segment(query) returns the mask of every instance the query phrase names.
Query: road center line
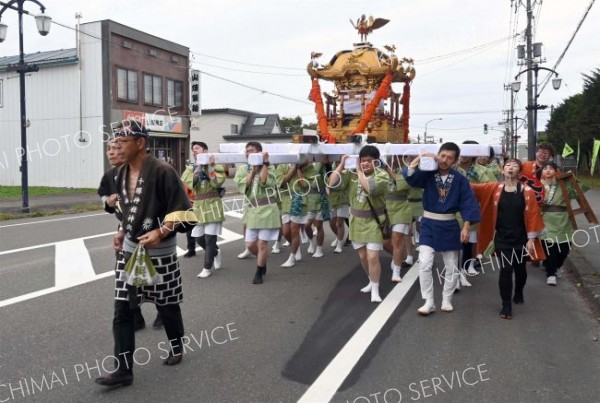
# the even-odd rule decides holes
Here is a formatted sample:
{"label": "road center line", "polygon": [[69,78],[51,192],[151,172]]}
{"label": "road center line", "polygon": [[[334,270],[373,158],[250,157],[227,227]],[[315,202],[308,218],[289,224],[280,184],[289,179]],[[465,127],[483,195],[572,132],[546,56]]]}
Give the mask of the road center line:
{"label": "road center line", "polygon": [[404,276],[402,282],[396,285],[389,294],[340,351],[298,401],[300,403],[329,402],[381,330],[390,317],[418,279],[419,269],[417,262]]}

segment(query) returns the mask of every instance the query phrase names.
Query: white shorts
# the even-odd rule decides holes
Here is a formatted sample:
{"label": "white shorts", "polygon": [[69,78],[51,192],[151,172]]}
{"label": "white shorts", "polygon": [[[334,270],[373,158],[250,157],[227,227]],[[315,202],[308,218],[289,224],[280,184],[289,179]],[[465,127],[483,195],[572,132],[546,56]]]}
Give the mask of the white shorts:
{"label": "white shorts", "polygon": [[302,215],[304,216],[290,216],[290,220],[292,223],[299,224],[307,224],[308,222],[308,216],[306,215]]}
{"label": "white shorts", "polygon": [[335,208],[331,209],[330,212],[330,217],[333,218],[339,217],[340,218],[348,218],[349,216],[349,205],[342,205],[342,206]]}
{"label": "white shorts", "polygon": [[308,212],[306,216],[307,220],[309,221],[315,219],[319,221],[323,221],[323,216],[321,211],[316,212],[312,211],[314,212]]}
{"label": "white shorts", "polygon": [[392,226],[392,232],[400,233],[405,235],[409,234],[410,224],[396,224]]}
{"label": "white shorts", "polygon": [[281,217],[282,225],[287,223],[291,221],[290,216],[289,214],[285,214],[281,215]]}
{"label": "white shorts", "polygon": [[222,222],[216,223],[208,223],[195,226],[192,231],[192,237],[198,238],[204,236],[205,234],[212,235],[221,235],[222,231]]}
{"label": "white shorts", "polygon": [[383,250],[383,244],[379,243],[361,243],[352,241],[353,248],[356,250],[366,246],[367,250],[379,251]]}
{"label": "white shorts", "polygon": [[477,243],[477,230],[471,230],[469,233],[469,243]]}
{"label": "white shorts", "polygon": [[265,241],[277,241],[279,234],[279,229],[246,229],[245,242],[254,242],[258,240]]}

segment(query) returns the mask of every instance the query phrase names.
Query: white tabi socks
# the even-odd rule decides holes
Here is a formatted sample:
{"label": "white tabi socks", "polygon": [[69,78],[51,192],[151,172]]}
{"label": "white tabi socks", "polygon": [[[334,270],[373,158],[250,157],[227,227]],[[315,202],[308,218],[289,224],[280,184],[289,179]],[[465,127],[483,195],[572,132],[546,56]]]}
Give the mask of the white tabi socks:
{"label": "white tabi socks", "polygon": [[433,299],[427,299],[424,305],[422,306],[418,309],[418,313],[424,316],[426,316],[432,313],[436,310]]}
{"label": "white tabi socks", "polygon": [[313,238],[309,239],[309,246],[307,250],[307,253],[311,254],[315,253],[316,241],[316,237],[313,236]]}
{"label": "white tabi socks", "polygon": [[336,239],[336,243],[334,253],[342,253],[343,251],[344,240],[342,239]]}
{"label": "white tabi socks", "polygon": [[382,300],[379,294],[379,283],[377,283],[371,282],[371,302],[380,303]]}
{"label": "white tabi socks", "polygon": [[402,281],[400,273],[401,269],[401,267],[394,264],[392,260],[391,266],[392,272],[392,276],[391,281],[397,283],[401,282]]}
{"label": "white tabi socks", "polygon": [[316,250],[314,254],[311,256],[314,258],[318,258],[323,257],[323,255],[322,246],[316,246]]}
{"label": "white tabi socks", "polygon": [[288,268],[294,267],[296,263],[296,259],[294,254],[292,253],[291,253],[287,261],[282,264],[281,267]]}

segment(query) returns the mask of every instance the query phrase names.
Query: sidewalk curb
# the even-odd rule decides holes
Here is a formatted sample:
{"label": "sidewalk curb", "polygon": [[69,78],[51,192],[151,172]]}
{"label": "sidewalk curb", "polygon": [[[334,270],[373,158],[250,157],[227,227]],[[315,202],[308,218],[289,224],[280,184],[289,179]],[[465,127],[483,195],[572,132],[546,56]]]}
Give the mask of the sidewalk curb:
{"label": "sidewalk curb", "polygon": [[600,322],[600,276],[592,264],[586,259],[584,255],[574,248],[570,252],[569,256],[565,262],[565,265],[574,276],[576,282],[576,286],[584,298],[589,304],[595,318]]}

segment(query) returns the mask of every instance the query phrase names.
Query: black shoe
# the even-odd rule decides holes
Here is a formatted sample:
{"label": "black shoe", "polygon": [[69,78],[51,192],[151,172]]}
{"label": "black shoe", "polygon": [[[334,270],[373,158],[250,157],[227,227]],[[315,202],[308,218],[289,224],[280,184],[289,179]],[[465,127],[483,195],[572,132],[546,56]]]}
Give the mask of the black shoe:
{"label": "black shoe", "polygon": [[132,384],[133,380],[133,372],[116,371],[116,372],[103,377],[96,378],[95,381],[99,385],[107,387],[113,387],[128,386]]}
{"label": "black shoe", "polygon": [[179,364],[182,360],[182,356],[184,356],[180,353],[175,355],[171,353],[169,353],[169,356],[163,361],[163,365],[169,366],[173,366]]}
{"label": "black shoe", "polygon": [[264,276],[262,277],[266,276],[267,269],[265,265],[264,267],[261,267],[262,276]]}
{"label": "black shoe", "polygon": [[189,258],[194,256],[196,255],[196,251],[192,249],[189,250],[183,255],[185,258]]}
{"label": "black shoe", "polygon": [[253,284],[262,284],[263,282],[263,273],[262,268],[257,268],[253,282]]}
{"label": "black shoe", "polygon": [[158,312],[155,321],[154,319],[153,325],[153,329],[157,330],[162,328],[164,327],[162,319],[159,313]]}
{"label": "black shoe", "polygon": [[513,300],[514,303],[517,304],[522,304],[524,303],[524,299],[523,294],[515,294]]}
{"label": "black shoe", "polygon": [[348,247],[352,245],[352,242],[348,237],[344,243],[344,247]]}
{"label": "black shoe", "polygon": [[505,304],[504,303],[502,309],[500,312],[499,316],[503,319],[508,319],[508,320],[512,319],[512,309],[511,305]]}

